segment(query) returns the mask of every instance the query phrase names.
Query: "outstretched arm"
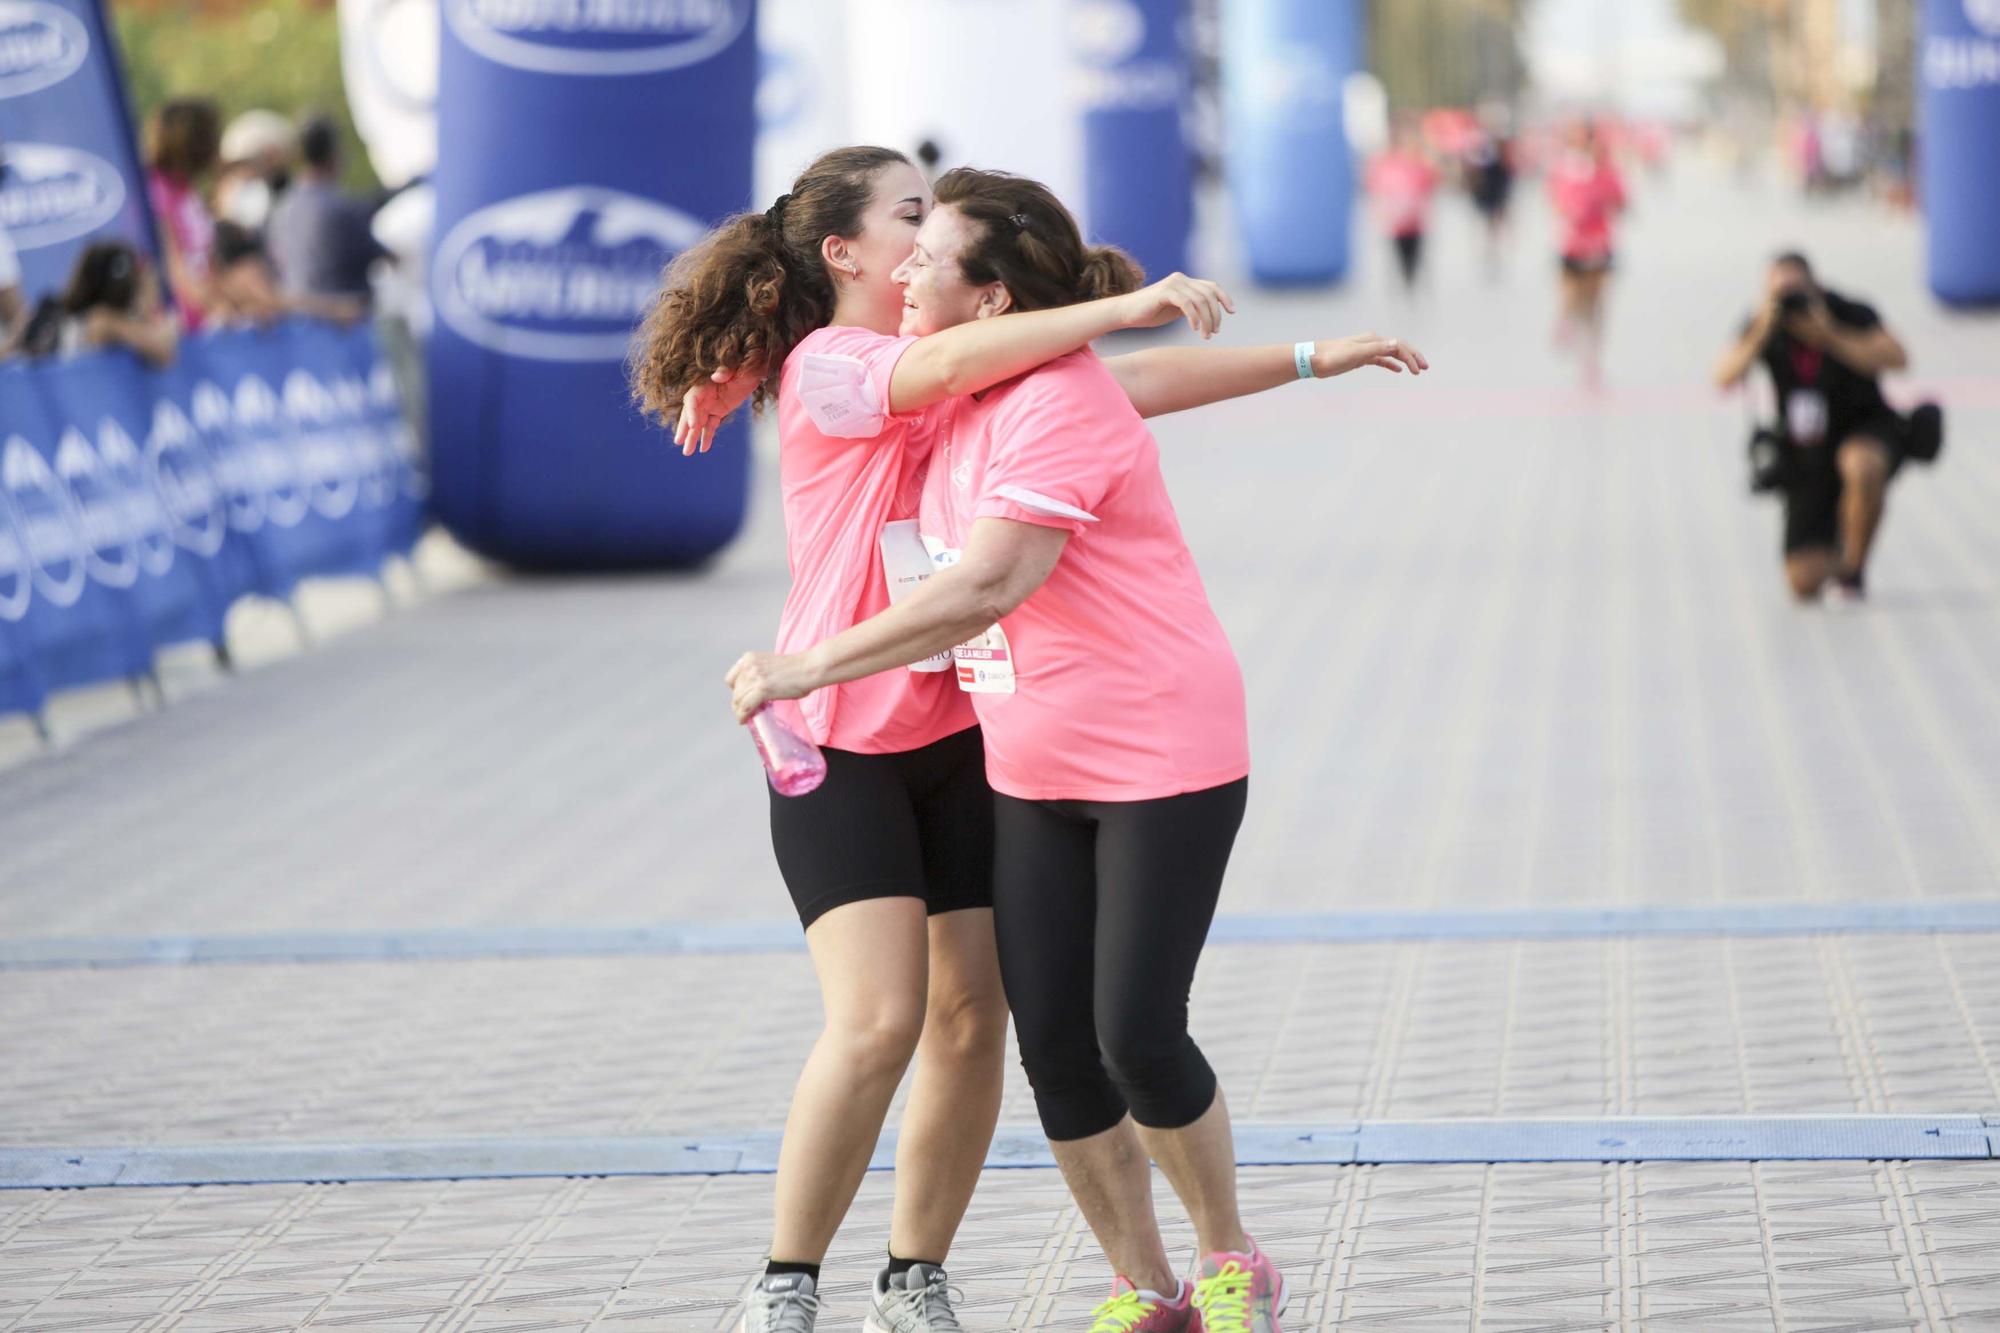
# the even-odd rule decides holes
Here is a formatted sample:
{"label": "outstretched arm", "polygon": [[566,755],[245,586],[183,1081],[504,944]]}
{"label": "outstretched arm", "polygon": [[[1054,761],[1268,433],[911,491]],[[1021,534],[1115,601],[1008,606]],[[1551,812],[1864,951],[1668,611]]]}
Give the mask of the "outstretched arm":
{"label": "outstretched arm", "polygon": [[1233,312],[1233,303],[1217,284],[1175,273],[1138,291],[1065,307],[973,320],[918,339],[897,362],[889,382],[889,409],[895,413],[909,412],[943,400],[983,390],[1085,346],[1100,336],[1120,329],[1154,327],[1184,316],[1196,333],[1207,339],[1219,328],[1224,311]]}
{"label": "outstretched arm", "polygon": [[[1270,345],[1246,348],[1154,348],[1105,359],[1104,364],[1122,386],[1140,416],[1154,417],[1277,388],[1299,379],[1293,345]],[[1364,366],[1374,366],[1397,373],[1420,374],[1429,368],[1427,358],[1404,341],[1368,333],[1348,338],[1314,341],[1310,355],[1312,379],[1330,378]]]}
{"label": "outstretched arm", "polygon": [[738,722],[745,721],[769,699],[799,698],[815,690],[928,658],[976,635],[1016,609],[1049,577],[1068,539],[1069,530],[999,518],[976,519],[960,562],[932,576],[903,600],[878,614],[798,654],[744,653],[726,676]]}
{"label": "outstretched arm", "polygon": [[[939,401],[979,391],[1012,378],[1118,329],[1155,327],[1183,317],[1204,338],[1214,335],[1225,312],[1234,313],[1233,302],[1217,284],[1176,273],[1135,292],[1059,308],[976,319],[920,338],[897,360],[887,389],[891,413],[912,412]],[[685,455],[709,449],[718,426],[748,398],[769,369],[761,364],[717,370],[708,383],[692,386],[685,394],[673,437]]]}

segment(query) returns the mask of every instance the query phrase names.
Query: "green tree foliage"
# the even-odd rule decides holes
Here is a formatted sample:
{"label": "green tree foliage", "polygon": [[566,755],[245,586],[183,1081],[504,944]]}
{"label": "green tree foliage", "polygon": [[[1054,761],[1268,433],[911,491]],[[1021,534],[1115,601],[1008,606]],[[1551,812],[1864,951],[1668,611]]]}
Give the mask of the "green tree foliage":
{"label": "green tree foliage", "polygon": [[188,3],[139,4],[129,1],[113,6],[133,111],[142,126],[155,108],[172,97],[201,96],[216,100],[226,121],[244,110],[262,107],[295,119],[315,111],[336,116],[346,144],[346,184],[361,190],[377,185],[355,135],[344,95],[336,14],[333,6],[308,0],[261,0],[222,12]]}

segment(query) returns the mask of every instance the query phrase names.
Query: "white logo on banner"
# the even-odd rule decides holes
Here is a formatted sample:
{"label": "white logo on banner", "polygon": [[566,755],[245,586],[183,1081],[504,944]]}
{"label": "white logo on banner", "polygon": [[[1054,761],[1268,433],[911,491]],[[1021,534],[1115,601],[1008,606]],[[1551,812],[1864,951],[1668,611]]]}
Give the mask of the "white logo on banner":
{"label": "white logo on banner", "polygon": [[343,518],[354,509],[359,493],[359,468],[332,395],[310,371],[300,367],[289,372],[283,384],[283,403],[295,429],[294,454],[311,508],[329,521]]}
{"label": "white logo on banner", "polygon": [[549,361],[622,360],[632,331],[653,300],[665,261],[700,240],[706,230],[698,220],[655,201],[605,188],[577,186],[524,195],[486,207],[458,221],[439,246],[434,267],[434,294],[439,314],[460,336],[500,354]]}
{"label": "white logo on banner", "polygon": [[86,61],[90,49],[88,29],[76,16],[58,6],[37,0],[0,0],[0,98],[23,96],[50,87],[76,72]]}
{"label": "white logo on banner", "polygon": [[1076,97],[1087,111],[1157,110],[1177,107],[1185,95],[1185,73],[1179,64],[1170,59],[1133,60],[1148,38],[1145,13],[1129,0],[1091,0],[1072,14],[1071,41],[1079,62],[1073,73]]}
{"label": "white logo on banner", "polygon": [[296,527],[308,513],[311,505],[290,451],[290,426],[270,385],[257,375],[247,375],[238,383],[233,400],[241,473],[237,481],[244,491],[253,491],[260,497],[262,516],[280,528]]}
{"label": "white logo on banner", "polygon": [[169,516],[137,446],[119,422],[107,417],[99,427],[96,450],[122,513],[126,534],[135,546],[142,571],[153,577],[162,577],[172,568],[176,547]]}
{"label": "white logo on banner", "polygon": [[1088,0],[1073,12],[1070,23],[1073,47],[1080,58],[1099,67],[1115,65],[1132,57],[1144,45],[1147,29],[1144,12],[1129,0]]}
{"label": "white logo on banner", "polygon": [[2000,37],[2000,0],[1963,0],[1964,13],[1968,23],[1982,34],[1991,37]]}
{"label": "white logo on banner", "polygon": [[371,509],[383,509],[393,502],[396,492],[396,463],[391,442],[383,425],[373,414],[366,387],[358,376],[348,374],[337,377],[329,387],[337,418],[345,435],[358,481],[360,503]]}
{"label": "white logo on banner", "polygon": [[729,46],[746,29],[752,10],[751,0],[444,0],[445,18],[464,45],[491,60],[533,72],[582,76],[633,75],[688,66],[710,58]]}
{"label": "white logo on banner", "polygon": [[1943,91],[1984,88],[2000,84],[2000,42],[1983,38],[1934,35],[1925,44],[1923,58],[1923,79],[1927,87]]}
{"label": "white logo on banner", "polygon": [[0,487],[4,487],[16,520],[35,589],[52,604],[63,608],[77,603],[87,582],[86,546],[74,499],[35,449],[23,437],[10,437],[0,455]]}
{"label": "white logo on banner", "polygon": [[0,621],[18,621],[23,619],[32,601],[32,567],[21,527],[9,497],[4,489],[0,489]]}
{"label": "white logo on banner", "polygon": [[210,460],[194,425],[175,403],[164,398],[157,404],[146,447],[146,464],[175,542],[203,559],[217,555],[225,539],[227,521],[221,493]]}
{"label": "white logo on banner", "polygon": [[47,144],[12,142],[4,147],[8,171],[0,186],[0,225],[17,248],[26,249],[62,243],[92,232],[115,217],[127,198],[124,180],[113,164],[82,150]]}
{"label": "white logo on banner", "polygon": [[139,568],[137,549],[127,525],[118,490],[108,478],[98,454],[84,434],[72,426],[61,434],[55,456],[55,473],[69,493],[82,525],[86,568],[98,582],[112,588],[129,588],[138,580]]}
{"label": "white logo on banner", "polygon": [[262,528],[267,514],[268,500],[256,482],[249,454],[234,427],[234,414],[228,394],[211,380],[201,380],[191,394],[192,425],[199,439],[206,443],[208,456],[212,459],[214,484],[224,503],[227,526],[248,534]]}

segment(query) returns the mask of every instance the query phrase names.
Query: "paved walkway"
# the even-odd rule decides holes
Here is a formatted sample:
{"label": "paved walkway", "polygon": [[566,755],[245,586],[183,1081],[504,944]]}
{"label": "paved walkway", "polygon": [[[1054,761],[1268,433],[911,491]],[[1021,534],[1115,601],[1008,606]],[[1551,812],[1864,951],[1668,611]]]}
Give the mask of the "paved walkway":
{"label": "paved walkway", "polygon": [[[1186,528],[1247,673],[1258,776],[1223,910],[1227,915],[1424,912],[1431,938],[1217,944],[1196,985],[1195,1024],[1245,1124],[1319,1126],[1434,1118],[1974,1115],[2000,1112],[2000,936],[1992,931],[1452,939],[1468,913],[1625,907],[1917,908],[2000,896],[2000,323],[1939,313],[1920,292],[1915,228],[1848,204],[1813,210],[1727,190],[1693,167],[1645,184],[1616,285],[1610,391],[1589,397],[1546,351],[1553,292],[1537,210],[1500,282],[1478,276],[1467,218],[1444,218],[1433,289],[1412,308],[1389,292],[1373,244],[1360,280],[1337,296],[1239,294],[1245,342],[1378,328],[1409,334],[1438,365],[1427,380],[1305,386],[1158,425]],[[408,958],[23,968],[25,943],[165,937],[415,932],[463,944],[515,929],[783,922],[754,757],[727,717],[718,675],[738,650],[767,641],[785,579],[767,467],[746,539],[701,578],[478,581],[259,668],[0,772],[0,1146],[280,1145],[771,1134],[818,1016],[811,969],[797,950]],[[2000,1162],[1729,1161],[1271,1166],[1245,1170],[1246,1210],[1301,1292],[1292,1327],[1358,1329],[2000,1329]],[[0,1330],[717,1328],[765,1239],[768,1175],[0,1191]],[[1781,594],[1774,508],[1742,493],[1742,409],[1704,388],[1704,372],[1774,249],[1804,243],[1836,285],[1877,301],[1951,405],[1945,464],[1899,480],[1865,612],[1799,611]],[[1053,1171],[990,1171],[953,1261],[973,1330],[1076,1328],[1108,1277]],[[828,1266],[830,1328],[853,1327],[885,1232],[890,1178],[872,1176]],[[1002,1118],[1028,1127],[1033,1110],[1015,1073]]]}

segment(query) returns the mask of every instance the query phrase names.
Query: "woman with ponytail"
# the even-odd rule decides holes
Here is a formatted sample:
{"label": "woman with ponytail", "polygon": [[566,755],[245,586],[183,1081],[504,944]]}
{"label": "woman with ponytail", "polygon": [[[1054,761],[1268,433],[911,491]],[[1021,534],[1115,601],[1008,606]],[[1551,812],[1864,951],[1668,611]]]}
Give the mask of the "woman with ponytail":
{"label": "woman with ponytail", "polygon": [[[1363,338],[1229,351],[1160,349],[1135,377],[1080,347],[942,410],[930,424],[939,437],[922,490],[918,529],[939,573],[872,619],[787,653],[746,653],[728,673],[739,720],[767,702],[868,679],[949,649],[982,726],[987,776],[997,796],[993,903],[1002,977],[1043,1126],[1072,1191],[1117,1274],[1094,1333],[1277,1333],[1285,1284],[1239,1219],[1227,1105],[1211,1068],[1188,1034],[1187,997],[1246,801],[1249,764],[1242,677],[1179,529],[1141,409],[1163,410],[1370,365],[1419,374],[1425,358],[1396,339]],[[1119,252],[1086,246],[1072,217],[1046,188],[1014,176],[960,169],[942,177],[907,264],[903,335],[922,339],[1044,316],[1133,286],[1137,269]],[[1187,1282],[1173,1272],[1152,1212],[1149,1160],[1158,1162],[1194,1220],[1203,1259]]]}
{"label": "woman with ponytail", "polygon": [[[993,805],[976,717],[947,670],[906,671],[899,668],[816,692],[801,709],[829,764],[826,781],[806,797],[769,799],[773,844],[822,988],[826,1020],[797,1083],[778,1163],[770,1260],[746,1293],[742,1333],[810,1333],[818,1310],[819,1265],[858,1188],[912,1054],[921,1056],[900,1130],[888,1264],[876,1277],[868,1328],[876,1333],[957,1333],[943,1263],[979,1176],[999,1113],[1007,1017],[992,927]],[[895,274],[931,205],[925,179],[896,151],[856,146],[822,155],[770,209],[733,218],[676,260],[635,343],[630,366],[634,398],[656,418],[675,416],[684,450],[707,449],[717,416],[695,407],[694,384],[778,405],[780,478],[793,583],[779,624],[778,646],[801,649],[889,606],[883,547],[887,525],[914,518],[939,411],[950,399],[1000,383],[1115,329],[1152,326],[1185,316],[1197,333],[1212,334],[1228,304],[1220,288],[1177,275],[1136,292],[1136,269],[1096,301],[914,337],[898,337],[904,294]],[[902,527],[903,553],[928,569],[914,531]],[[709,381],[717,366],[752,368],[732,381]]]}

